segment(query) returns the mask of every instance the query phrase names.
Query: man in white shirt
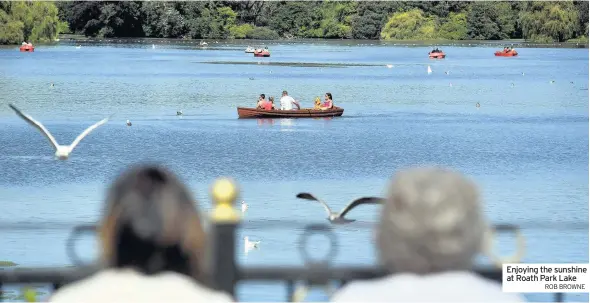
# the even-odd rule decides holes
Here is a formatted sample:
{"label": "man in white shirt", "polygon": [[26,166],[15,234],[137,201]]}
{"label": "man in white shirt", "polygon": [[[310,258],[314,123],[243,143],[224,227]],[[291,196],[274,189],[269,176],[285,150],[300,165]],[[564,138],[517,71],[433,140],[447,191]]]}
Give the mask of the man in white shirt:
{"label": "man in white shirt", "polygon": [[289,96],[287,91],[283,91],[282,94],[282,96],[280,100],[281,108],[279,109],[284,110],[293,110],[293,105],[294,105],[298,108],[296,109],[300,109],[300,107],[299,103],[290,96]]}

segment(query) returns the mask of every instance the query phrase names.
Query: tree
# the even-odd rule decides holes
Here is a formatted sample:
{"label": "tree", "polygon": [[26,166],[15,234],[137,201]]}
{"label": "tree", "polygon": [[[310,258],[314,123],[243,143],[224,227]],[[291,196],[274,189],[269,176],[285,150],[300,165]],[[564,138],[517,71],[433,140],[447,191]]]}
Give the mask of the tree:
{"label": "tree", "polygon": [[438,31],[438,36],[443,39],[454,40],[460,40],[467,39],[468,35],[467,24],[467,18],[465,13],[450,13],[449,17],[446,22],[441,25]]}
{"label": "tree", "polygon": [[354,39],[378,39],[380,36],[381,30],[387,19],[388,14],[391,8],[388,3],[380,2],[362,2],[358,4],[356,15],[352,17],[352,35]]}
{"label": "tree", "polygon": [[188,31],[188,27],[185,18],[177,10],[174,3],[168,2],[145,2],[142,6],[141,10],[143,15],[143,21],[142,28],[146,36],[150,37],[169,38],[178,38],[184,36]]}
{"label": "tree", "polygon": [[37,42],[49,42],[55,40],[60,32],[67,28],[67,24],[59,19],[58,10],[54,3],[48,2],[29,2],[21,1],[3,4],[0,7],[0,44],[18,44],[24,41]]}
{"label": "tree", "polygon": [[467,17],[468,22],[467,26],[469,38],[479,40],[499,40],[511,38],[514,33],[516,20],[516,16],[513,11],[511,4],[504,2],[474,2],[471,6],[468,12]]}
{"label": "tree", "polygon": [[418,39],[435,39],[435,21],[431,16],[427,16],[419,9],[413,9],[406,12],[399,12],[395,13],[391,16],[381,32],[381,38],[386,40],[393,39],[399,40]]}
{"label": "tree", "polygon": [[567,2],[535,2],[527,3],[525,10],[520,13],[519,17],[519,21],[522,27],[524,38],[534,41],[545,42],[554,42],[552,41],[562,42],[574,37],[575,33],[579,30],[579,13],[575,8],[572,1]]}

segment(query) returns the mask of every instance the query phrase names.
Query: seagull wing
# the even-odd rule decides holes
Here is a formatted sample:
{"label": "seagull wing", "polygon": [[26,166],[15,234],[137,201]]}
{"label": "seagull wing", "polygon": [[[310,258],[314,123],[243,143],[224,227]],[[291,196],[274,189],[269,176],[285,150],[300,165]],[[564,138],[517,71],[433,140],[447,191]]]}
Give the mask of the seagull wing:
{"label": "seagull wing", "polygon": [[74,140],[70,146],[71,149],[74,149],[77,144],[86,136],[92,131],[98,127],[102,125],[108,121],[110,117],[108,117],[100,121],[89,127],[83,132]]}
{"label": "seagull wing", "polygon": [[332,212],[329,206],[323,201],[317,198],[309,193],[298,193],[296,197],[301,199],[312,200],[316,201],[322,204],[328,214],[328,216],[329,218],[332,213]]}
{"label": "seagull wing", "polygon": [[9,107],[15,111],[20,117],[43,133],[46,138],[48,139],[55,149],[57,149],[59,145],[55,139],[47,129],[39,122],[34,119],[30,116],[22,112],[13,105],[9,103]]}
{"label": "seagull wing", "polygon": [[339,215],[342,218],[350,211],[357,206],[363,204],[382,204],[382,203],[384,199],[383,198],[373,197],[363,197],[353,201],[343,209]]}

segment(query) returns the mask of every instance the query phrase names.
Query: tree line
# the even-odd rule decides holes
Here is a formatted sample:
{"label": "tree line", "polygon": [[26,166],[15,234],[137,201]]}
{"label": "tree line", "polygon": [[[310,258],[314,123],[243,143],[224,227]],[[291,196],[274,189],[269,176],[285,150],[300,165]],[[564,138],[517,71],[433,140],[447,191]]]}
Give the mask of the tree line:
{"label": "tree line", "polygon": [[588,1],[558,1],[554,2],[538,1],[489,2],[443,1],[408,2],[394,1],[373,2],[365,1],[208,1],[188,2],[82,1],[60,2],[24,2],[0,2],[0,43],[18,43],[25,40],[42,41],[55,39],[59,33],[73,33],[93,37],[138,37],[200,39],[262,39],[267,40],[305,38],[344,39],[423,40],[490,40],[521,39],[543,43],[573,41],[588,42]]}

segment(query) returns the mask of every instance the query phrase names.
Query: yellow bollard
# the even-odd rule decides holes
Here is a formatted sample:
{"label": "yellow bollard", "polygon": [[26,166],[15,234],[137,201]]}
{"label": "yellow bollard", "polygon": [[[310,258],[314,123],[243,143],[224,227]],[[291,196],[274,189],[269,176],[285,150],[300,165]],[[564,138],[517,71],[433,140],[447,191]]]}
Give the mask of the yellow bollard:
{"label": "yellow bollard", "polygon": [[226,178],[221,178],[215,181],[211,189],[211,195],[215,205],[211,216],[212,222],[217,224],[222,223],[237,223],[241,220],[241,216],[234,206],[235,205],[235,201],[238,197],[238,189],[233,180]]}
{"label": "yellow bollard", "polygon": [[226,292],[234,297],[235,291],[235,285],[238,280],[237,267],[235,260],[235,240],[236,228],[240,221],[241,217],[240,213],[234,208],[235,201],[238,197],[238,190],[233,180],[226,178],[222,178],[215,181],[211,189],[211,195],[214,202],[214,208],[211,214],[211,229],[209,235],[211,237],[210,250],[208,251],[206,271],[212,274],[212,278],[216,289]]}

